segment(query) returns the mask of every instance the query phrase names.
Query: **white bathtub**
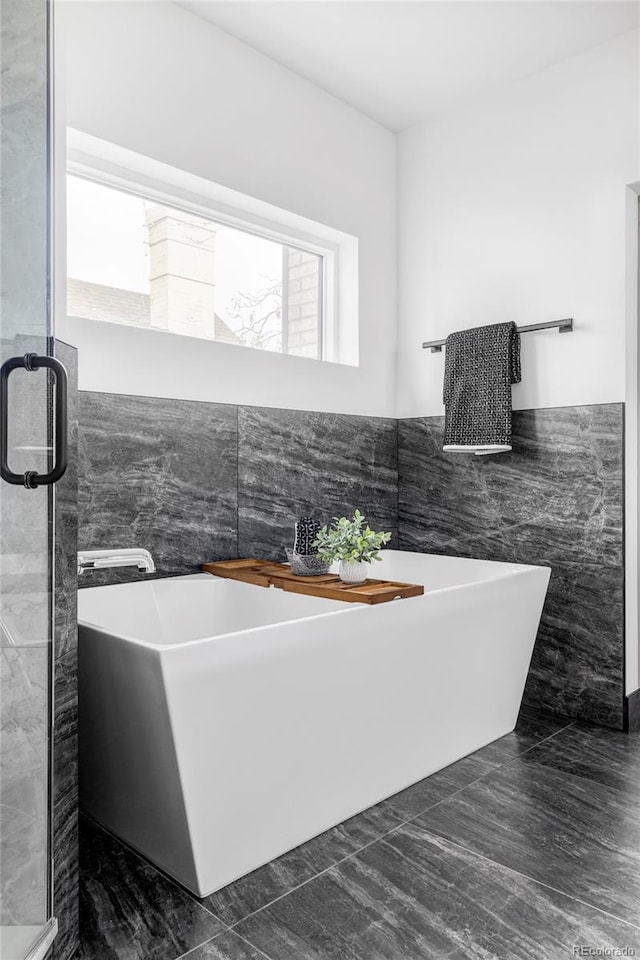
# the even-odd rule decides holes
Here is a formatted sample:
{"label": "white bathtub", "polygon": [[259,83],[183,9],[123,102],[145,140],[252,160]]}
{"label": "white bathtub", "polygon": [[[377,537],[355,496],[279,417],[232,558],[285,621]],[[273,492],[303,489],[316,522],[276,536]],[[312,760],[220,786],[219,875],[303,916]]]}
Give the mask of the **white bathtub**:
{"label": "white bathtub", "polygon": [[205,896],[314,836],[514,729],[550,573],[548,568],[388,551],[374,575],[425,584],[425,596],[372,606],[317,599],[201,575],[85,589],[79,592],[80,654],[81,803],[87,812],[199,896]]}

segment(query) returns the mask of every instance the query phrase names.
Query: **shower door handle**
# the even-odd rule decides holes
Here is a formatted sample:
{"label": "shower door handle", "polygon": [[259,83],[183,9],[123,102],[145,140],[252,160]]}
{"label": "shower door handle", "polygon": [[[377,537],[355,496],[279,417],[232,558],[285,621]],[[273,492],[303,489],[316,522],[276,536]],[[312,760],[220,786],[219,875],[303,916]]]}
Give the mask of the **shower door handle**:
{"label": "shower door handle", "polygon": [[[0,367],[0,476],[6,482],[32,489],[57,482],[64,474],[67,467],[67,372],[62,363],[56,358],[29,353],[21,357],[15,357],[8,360]],[[42,368],[48,368],[53,372],[55,379],[55,399],[53,428],[55,436],[54,457],[52,468],[49,472],[41,474],[36,471],[27,471],[21,475],[10,470],[8,462],[8,430],[9,426],[8,407],[8,381],[13,370],[20,369],[35,371]]]}

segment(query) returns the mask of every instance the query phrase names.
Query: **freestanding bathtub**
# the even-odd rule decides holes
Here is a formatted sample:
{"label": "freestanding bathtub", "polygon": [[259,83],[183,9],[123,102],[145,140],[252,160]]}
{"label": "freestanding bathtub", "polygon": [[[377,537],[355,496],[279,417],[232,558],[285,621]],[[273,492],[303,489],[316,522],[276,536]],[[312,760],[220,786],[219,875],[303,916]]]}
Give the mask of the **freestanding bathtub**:
{"label": "freestanding bathtub", "polygon": [[372,606],[331,601],[211,577],[206,574],[83,589],[79,593],[80,646],[81,804],[89,814],[199,896],[205,896],[316,835],[514,729],[549,578],[547,568],[385,550],[375,576],[425,584],[425,596]]}

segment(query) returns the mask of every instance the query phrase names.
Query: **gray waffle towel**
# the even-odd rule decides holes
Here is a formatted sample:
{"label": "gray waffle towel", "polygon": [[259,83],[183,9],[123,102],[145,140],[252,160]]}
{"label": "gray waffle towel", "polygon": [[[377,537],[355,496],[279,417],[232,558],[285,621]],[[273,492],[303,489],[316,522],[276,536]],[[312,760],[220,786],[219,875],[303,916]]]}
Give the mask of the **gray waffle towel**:
{"label": "gray waffle towel", "polygon": [[472,452],[478,454],[497,453],[511,450],[512,424],[512,408],[511,385],[521,381],[520,358],[520,336],[514,323],[501,323],[453,333],[447,339],[443,396],[446,410],[444,450],[454,452]]}

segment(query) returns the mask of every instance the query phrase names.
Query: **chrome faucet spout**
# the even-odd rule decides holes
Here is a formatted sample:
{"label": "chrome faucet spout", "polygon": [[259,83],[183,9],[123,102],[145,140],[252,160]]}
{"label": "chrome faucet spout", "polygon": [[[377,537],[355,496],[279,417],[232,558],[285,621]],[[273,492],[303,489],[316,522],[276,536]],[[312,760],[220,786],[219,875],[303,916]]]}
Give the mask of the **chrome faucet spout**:
{"label": "chrome faucet spout", "polygon": [[86,570],[136,566],[140,572],[154,573],[156,569],[154,561],[149,551],[141,548],[121,549],[82,551],[78,552],[77,559],[77,571],[79,576]]}

